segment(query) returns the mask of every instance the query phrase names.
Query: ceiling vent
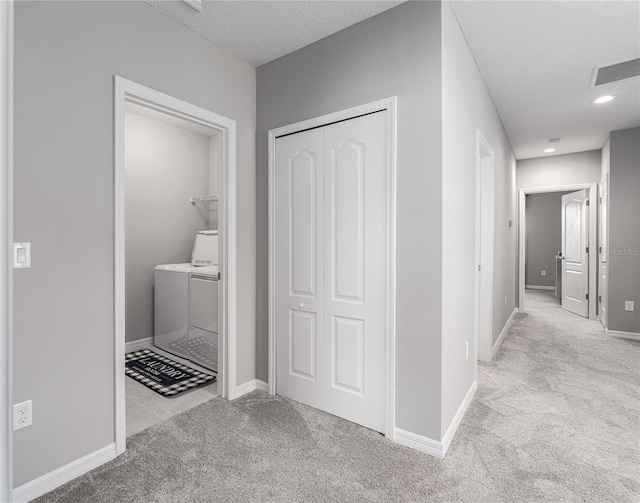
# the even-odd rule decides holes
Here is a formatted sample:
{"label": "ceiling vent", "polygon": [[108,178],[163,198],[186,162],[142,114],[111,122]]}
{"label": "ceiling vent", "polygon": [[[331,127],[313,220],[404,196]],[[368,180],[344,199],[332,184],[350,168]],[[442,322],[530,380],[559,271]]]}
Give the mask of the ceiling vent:
{"label": "ceiling vent", "polygon": [[591,87],[596,87],[616,82],[633,78],[640,76],[640,58],[631,60],[607,66],[594,69]]}

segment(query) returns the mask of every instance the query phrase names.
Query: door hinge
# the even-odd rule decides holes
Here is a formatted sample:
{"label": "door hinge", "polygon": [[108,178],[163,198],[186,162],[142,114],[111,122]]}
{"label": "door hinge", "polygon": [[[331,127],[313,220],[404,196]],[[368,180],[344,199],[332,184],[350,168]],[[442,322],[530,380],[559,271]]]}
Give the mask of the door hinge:
{"label": "door hinge", "polygon": [[599,203],[602,204],[603,200],[601,195],[599,198]]}
{"label": "door hinge", "polygon": [[586,252],[588,255],[589,251],[589,247],[586,247]]}
{"label": "door hinge", "polygon": [[586,206],[590,206],[590,200],[587,199],[586,202]]}
{"label": "door hinge", "polygon": [[586,293],[586,298],[585,296],[586,300],[589,300],[589,295],[590,294]]}
{"label": "door hinge", "polygon": [[481,271],[481,265],[478,265],[478,271]]}
{"label": "door hinge", "polygon": [[598,299],[599,303],[602,303],[602,296],[600,296],[602,295],[598,296]]}

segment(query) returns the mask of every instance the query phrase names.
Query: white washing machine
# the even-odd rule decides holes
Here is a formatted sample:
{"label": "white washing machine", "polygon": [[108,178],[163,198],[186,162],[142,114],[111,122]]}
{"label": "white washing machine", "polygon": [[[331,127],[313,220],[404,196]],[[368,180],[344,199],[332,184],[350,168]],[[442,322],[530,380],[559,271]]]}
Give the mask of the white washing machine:
{"label": "white washing machine", "polygon": [[165,264],[156,266],[154,273],[155,290],[154,295],[154,345],[168,352],[190,360],[202,366],[217,372],[218,332],[218,231],[201,231],[196,234],[191,263]]}

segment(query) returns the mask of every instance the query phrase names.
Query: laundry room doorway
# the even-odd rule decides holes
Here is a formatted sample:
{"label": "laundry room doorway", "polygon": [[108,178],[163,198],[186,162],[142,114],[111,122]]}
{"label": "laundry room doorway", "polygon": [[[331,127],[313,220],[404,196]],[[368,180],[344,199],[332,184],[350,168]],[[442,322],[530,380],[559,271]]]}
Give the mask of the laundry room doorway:
{"label": "laundry room doorway", "polygon": [[126,450],[126,437],[216,396],[232,398],[235,383],[235,121],[117,76],[114,81],[114,123],[115,323],[114,365],[117,454]]}

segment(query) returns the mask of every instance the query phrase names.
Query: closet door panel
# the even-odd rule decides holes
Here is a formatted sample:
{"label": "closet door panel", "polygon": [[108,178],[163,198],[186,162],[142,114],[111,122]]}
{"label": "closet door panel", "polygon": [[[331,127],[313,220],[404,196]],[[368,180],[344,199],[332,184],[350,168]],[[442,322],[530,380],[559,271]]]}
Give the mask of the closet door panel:
{"label": "closet door panel", "polygon": [[332,196],[330,200],[330,222],[331,236],[334,246],[331,247],[332,296],[333,300],[338,300],[362,303],[364,291],[364,157],[365,144],[356,141],[348,140],[339,144],[336,148],[331,150],[330,172],[328,178],[331,184],[329,192]]}
{"label": "closet door panel", "polygon": [[325,300],[325,370],[330,377],[325,382],[326,411],[381,432],[385,429],[385,381],[386,349],[385,326],[386,204],[386,131],[387,123],[386,112],[380,112],[325,127],[324,142],[325,174],[325,243],[325,286],[327,293]]}
{"label": "closet door panel", "polygon": [[324,399],[322,385],[324,378],[324,366],[320,358],[324,351],[324,287],[324,252],[320,233],[323,229],[323,132],[321,129],[304,132],[278,139],[276,143],[276,159],[275,182],[276,197],[275,212],[276,271],[276,328],[277,390],[279,394],[318,408],[324,408]]}

